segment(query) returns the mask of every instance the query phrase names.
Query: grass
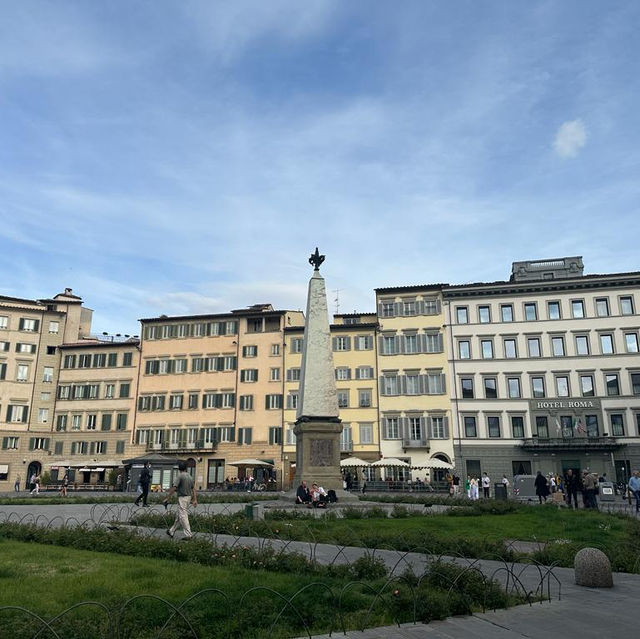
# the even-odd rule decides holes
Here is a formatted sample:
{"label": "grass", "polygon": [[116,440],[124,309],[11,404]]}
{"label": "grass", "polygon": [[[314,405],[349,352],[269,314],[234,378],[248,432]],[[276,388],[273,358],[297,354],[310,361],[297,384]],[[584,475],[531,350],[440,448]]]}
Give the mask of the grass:
{"label": "grass", "polygon": [[[81,495],[77,496],[72,494],[66,497],[61,497],[54,493],[50,495],[42,492],[39,496],[10,498],[0,498],[0,505],[34,505],[83,504],[118,503],[134,503],[138,493],[111,493],[107,495],[91,496]],[[198,503],[243,503],[263,501],[272,501],[277,498],[277,493],[216,493],[212,494],[198,493]],[[167,493],[149,494],[148,503],[153,504],[161,504]]]}
{"label": "grass", "polygon": [[[120,637],[143,639],[157,636],[170,614],[170,608],[160,598],[178,606],[193,597],[184,607],[184,613],[200,637],[299,636],[305,632],[305,624],[269,589],[294,600],[296,608],[314,634],[339,629],[340,613],[347,629],[413,621],[414,602],[417,606],[417,618],[424,621],[443,618],[452,614],[464,614],[485,604],[492,607],[516,603],[493,584],[486,585],[473,570],[462,575],[455,592],[448,593],[452,581],[460,575],[460,568],[440,564],[419,584],[413,576],[389,584],[379,566],[365,566],[373,578],[355,584],[351,579],[310,574],[286,574],[240,567],[217,567],[20,542],[0,538],[0,606],[20,606],[49,619],[83,601],[91,601],[106,607],[110,615],[97,605],[75,608],[54,623],[55,630],[66,639],[110,636],[109,617],[114,624],[121,612]],[[0,611],[0,628],[14,639],[33,637],[48,639],[54,635],[46,630],[36,634],[41,626],[21,611]],[[163,639],[189,636],[186,620],[176,617],[162,634]],[[267,632],[282,607],[286,610],[274,630]]]}

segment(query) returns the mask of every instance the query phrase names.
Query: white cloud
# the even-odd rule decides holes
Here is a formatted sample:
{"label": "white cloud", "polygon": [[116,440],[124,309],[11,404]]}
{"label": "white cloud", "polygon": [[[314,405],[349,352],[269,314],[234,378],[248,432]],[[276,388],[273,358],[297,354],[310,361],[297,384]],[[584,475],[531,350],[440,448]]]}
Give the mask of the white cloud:
{"label": "white cloud", "polygon": [[553,143],[554,151],[561,157],[575,157],[581,149],[585,146],[587,136],[585,126],[581,119],[564,122],[559,128]]}

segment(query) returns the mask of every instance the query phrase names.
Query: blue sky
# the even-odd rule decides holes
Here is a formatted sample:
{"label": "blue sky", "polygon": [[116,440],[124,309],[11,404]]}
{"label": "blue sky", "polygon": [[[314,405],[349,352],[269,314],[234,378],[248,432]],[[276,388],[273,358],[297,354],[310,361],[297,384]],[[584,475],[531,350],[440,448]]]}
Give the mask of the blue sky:
{"label": "blue sky", "polygon": [[293,0],[50,2],[23,0],[0,5],[0,294],[38,298],[72,287],[94,311],[94,331],[138,333],[138,317],[223,311],[269,301],[279,308],[304,308],[310,268],[306,260],[317,244],[327,258],[323,266],[332,310],[335,289],[340,289],[340,312],[373,311],[375,287],[437,282],[457,283],[508,278],[512,261],[583,254],[587,273],[640,270],[639,154],[640,3],[630,2],[327,1]]}

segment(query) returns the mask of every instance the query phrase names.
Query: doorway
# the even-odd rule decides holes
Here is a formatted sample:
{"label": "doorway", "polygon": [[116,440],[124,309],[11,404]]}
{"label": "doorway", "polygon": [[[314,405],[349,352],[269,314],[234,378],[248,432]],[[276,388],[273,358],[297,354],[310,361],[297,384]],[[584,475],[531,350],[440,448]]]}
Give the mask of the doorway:
{"label": "doorway", "polygon": [[32,490],[31,480],[32,476],[36,476],[40,475],[42,470],[42,466],[40,462],[36,461],[31,461],[27,469],[27,473],[25,479],[25,485],[27,490]]}

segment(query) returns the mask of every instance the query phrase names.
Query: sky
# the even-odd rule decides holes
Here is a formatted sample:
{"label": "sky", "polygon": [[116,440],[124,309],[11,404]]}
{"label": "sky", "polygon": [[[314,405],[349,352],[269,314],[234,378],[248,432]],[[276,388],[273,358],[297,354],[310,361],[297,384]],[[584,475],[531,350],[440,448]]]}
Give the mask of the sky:
{"label": "sky", "polygon": [[640,58],[640,2],[579,0],[562,2],[306,0],[112,0],[108,2],[21,0],[0,5],[0,294],[38,300],[70,288],[94,311],[93,332],[139,334],[138,318],[224,312],[257,303],[272,303],[277,309],[304,309],[311,268],[307,260],[317,245],[326,258],[321,271],[326,280],[330,312],[372,312],[375,306],[375,288],[441,282],[458,283],[509,279],[512,261],[583,255],[586,274],[639,270]]}

